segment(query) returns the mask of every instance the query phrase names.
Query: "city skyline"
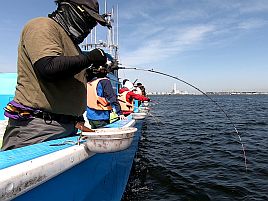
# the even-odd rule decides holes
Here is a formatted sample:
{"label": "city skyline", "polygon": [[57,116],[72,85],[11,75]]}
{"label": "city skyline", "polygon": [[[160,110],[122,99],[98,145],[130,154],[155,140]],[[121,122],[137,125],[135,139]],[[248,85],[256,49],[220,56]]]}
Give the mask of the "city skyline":
{"label": "city skyline", "polygon": [[[199,91],[191,92],[189,92],[186,90],[179,89],[177,86],[177,83],[174,83],[172,87],[166,91],[147,91],[147,94],[152,95],[194,95],[203,94]],[[259,94],[263,94],[267,95],[268,93],[268,91],[240,91],[233,90],[229,91],[204,91],[202,92],[211,95],[228,95],[241,94],[254,95]],[[200,90],[202,91],[201,88]]]}

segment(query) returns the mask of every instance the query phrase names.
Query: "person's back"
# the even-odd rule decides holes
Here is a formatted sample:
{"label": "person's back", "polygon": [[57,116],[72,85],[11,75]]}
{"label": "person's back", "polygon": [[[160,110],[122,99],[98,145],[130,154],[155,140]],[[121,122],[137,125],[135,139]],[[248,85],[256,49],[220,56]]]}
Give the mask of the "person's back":
{"label": "person's back", "polygon": [[[85,89],[86,87],[85,72],[81,71],[74,76],[65,76],[65,80],[60,76],[54,80],[49,80],[35,73],[35,68],[33,68],[32,64],[45,57],[70,56],[76,56],[80,54],[80,51],[77,46],[73,43],[71,39],[61,26],[52,19],[43,17],[31,20],[25,27],[22,33],[18,50],[18,83],[15,94],[14,101],[28,107],[35,108],[49,112],[60,114],[78,116],[82,115],[86,107],[86,93]],[[38,38],[38,42],[32,42],[33,38]]]}
{"label": "person's back", "polygon": [[99,73],[98,71],[94,74],[96,75],[93,79],[88,82],[87,87],[87,113],[86,115],[90,125],[92,129],[102,127],[110,123],[110,113],[114,110],[121,120],[123,117],[121,111],[120,105],[117,99],[117,96],[113,88],[110,80],[106,77],[106,73]]}

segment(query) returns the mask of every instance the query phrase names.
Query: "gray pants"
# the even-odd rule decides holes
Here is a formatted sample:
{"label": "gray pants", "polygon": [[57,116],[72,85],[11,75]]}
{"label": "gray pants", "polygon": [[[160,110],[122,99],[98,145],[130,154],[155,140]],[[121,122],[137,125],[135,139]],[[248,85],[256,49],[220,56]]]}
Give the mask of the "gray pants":
{"label": "gray pants", "polygon": [[75,122],[70,123],[66,124],[67,123],[61,123],[54,121],[47,123],[43,119],[37,118],[27,120],[19,120],[9,119],[3,138],[2,150],[9,150],[29,145],[51,140],[67,137],[74,136],[78,130],[75,128]]}

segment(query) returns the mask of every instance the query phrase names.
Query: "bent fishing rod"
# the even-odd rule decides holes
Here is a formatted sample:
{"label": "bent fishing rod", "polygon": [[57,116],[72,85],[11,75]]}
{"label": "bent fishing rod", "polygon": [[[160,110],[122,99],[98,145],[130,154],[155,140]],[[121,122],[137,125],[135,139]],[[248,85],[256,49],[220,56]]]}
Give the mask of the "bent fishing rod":
{"label": "bent fishing rod", "polygon": [[145,69],[136,67],[124,66],[119,66],[116,68],[120,69],[129,70],[136,70],[141,71],[154,73],[169,77],[184,83],[195,89],[204,95],[209,99],[221,110],[232,125],[239,139],[240,145],[241,143],[244,158],[244,162],[246,171],[247,171],[247,161],[246,154],[245,150],[244,145],[242,142],[241,136],[240,135],[235,125],[229,116],[221,106],[214,100],[204,92],[195,86],[175,76],[170,75],[162,72],[156,71],[152,69]]}

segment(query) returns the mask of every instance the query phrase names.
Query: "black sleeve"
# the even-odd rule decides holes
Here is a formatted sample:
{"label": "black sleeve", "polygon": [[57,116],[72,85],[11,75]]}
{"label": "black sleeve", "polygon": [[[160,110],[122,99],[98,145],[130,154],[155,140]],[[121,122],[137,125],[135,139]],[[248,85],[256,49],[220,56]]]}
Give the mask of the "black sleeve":
{"label": "black sleeve", "polygon": [[36,62],[34,64],[34,69],[39,76],[49,81],[55,81],[61,79],[65,79],[69,77],[71,77],[80,72],[84,69],[90,66],[92,63],[85,54],[81,54],[77,56],[50,56],[44,57],[40,59]]}

